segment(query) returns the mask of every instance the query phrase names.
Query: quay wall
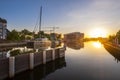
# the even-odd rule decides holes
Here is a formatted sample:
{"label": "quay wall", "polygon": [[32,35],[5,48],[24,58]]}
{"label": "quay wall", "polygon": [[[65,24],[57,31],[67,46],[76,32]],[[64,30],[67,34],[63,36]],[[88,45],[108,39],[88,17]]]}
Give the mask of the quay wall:
{"label": "quay wall", "polygon": [[18,55],[16,56],[3,59],[0,59],[0,79],[9,78],[7,77],[11,78],[15,76],[15,74],[17,74],[24,71],[29,70],[31,70],[35,67],[41,64],[46,64],[48,62],[56,60],[54,59],[59,59],[64,57],[65,53],[65,48],[54,48],[56,49],[47,50],[35,53],[33,53]]}
{"label": "quay wall", "polygon": [[1,80],[9,76],[9,59],[7,58],[3,58],[5,59],[0,59],[0,80]]}
{"label": "quay wall", "polygon": [[40,65],[36,67],[31,71],[26,71],[16,75],[13,79],[12,77],[12,80],[42,80],[43,79],[50,74],[55,72],[56,71],[65,67],[66,67],[66,64],[65,57],[64,57],[57,59],[53,61],[49,62],[45,65]]}
{"label": "quay wall", "polygon": [[0,44],[0,48],[9,47],[13,47],[20,46],[24,46],[28,43],[24,42],[18,42],[20,43],[16,42],[18,43],[2,43]]}
{"label": "quay wall", "polygon": [[108,46],[112,48],[113,49],[120,51],[120,47],[115,44],[109,42],[107,43],[102,43],[106,46]]}
{"label": "quay wall", "polygon": [[117,62],[120,61],[120,47],[110,44],[106,44],[105,42],[104,47],[114,58],[115,56],[115,59]]}

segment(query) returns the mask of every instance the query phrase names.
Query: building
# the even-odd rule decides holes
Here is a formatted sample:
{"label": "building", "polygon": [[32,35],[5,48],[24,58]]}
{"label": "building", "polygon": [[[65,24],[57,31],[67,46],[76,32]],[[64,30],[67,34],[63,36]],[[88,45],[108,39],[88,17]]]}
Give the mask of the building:
{"label": "building", "polygon": [[83,41],[84,37],[84,33],[76,32],[72,32],[74,33],[69,33],[64,35],[64,41],[67,42],[79,42]]}
{"label": "building", "polygon": [[6,39],[7,33],[7,21],[4,19],[0,18],[0,39]]}
{"label": "building", "polygon": [[116,45],[120,46],[120,42],[118,37],[116,37],[113,41]]}

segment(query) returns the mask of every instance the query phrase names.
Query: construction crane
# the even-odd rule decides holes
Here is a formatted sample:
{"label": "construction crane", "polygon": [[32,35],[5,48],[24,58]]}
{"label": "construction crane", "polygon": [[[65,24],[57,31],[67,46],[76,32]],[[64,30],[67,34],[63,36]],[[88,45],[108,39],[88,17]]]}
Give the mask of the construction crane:
{"label": "construction crane", "polygon": [[48,28],[52,28],[53,33],[55,33],[55,30],[60,28],[58,27],[54,27],[56,26],[52,27],[46,27]]}
{"label": "construction crane", "polygon": [[50,34],[54,31],[52,30],[42,30],[45,32],[50,32]]}

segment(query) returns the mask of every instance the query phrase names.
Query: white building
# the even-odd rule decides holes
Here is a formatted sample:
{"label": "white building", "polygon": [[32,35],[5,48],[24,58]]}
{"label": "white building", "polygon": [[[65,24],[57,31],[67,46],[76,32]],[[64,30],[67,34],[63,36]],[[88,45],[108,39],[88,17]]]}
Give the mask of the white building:
{"label": "white building", "polygon": [[4,19],[0,18],[0,39],[6,39],[7,33],[7,21]]}

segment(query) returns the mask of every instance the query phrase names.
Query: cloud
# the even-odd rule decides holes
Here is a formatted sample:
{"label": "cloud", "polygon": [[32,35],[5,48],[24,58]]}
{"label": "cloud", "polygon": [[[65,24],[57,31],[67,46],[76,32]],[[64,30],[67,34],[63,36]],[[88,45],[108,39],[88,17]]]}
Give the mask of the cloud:
{"label": "cloud", "polygon": [[96,26],[97,27],[105,27],[111,31],[110,29],[117,28],[115,29],[119,29],[118,26],[120,26],[119,21],[120,23],[120,15],[119,17],[120,11],[119,12],[120,8],[120,4],[119,6],[120,0],[90,0],[92,1],[88,3],[83,5],[82,6],[78,4],[74,4],[74,9],[70,10],[67,14],[67,15],[69,18],[69,22],[65,24],[71,23],[68,25],[72,27],[75,26],[77,31],[78,29],[86,32],[88,29]]}
{"label": "cloud", "polygon": [[120,1],[116,0],[118,1],[114,0],[94,0],[94,2],[88,4],[90,5],[86,7],[88,8],[85,7],[84,9],[80,10],[78,9],[80,8],[76,9],[76,12],[75,9],[72,13],[71,11],[68,15],[72,18],[75,19],[91,19],[89,20],[93,19],[97,20],[94,18],[101,19],[99,20],[104,19],[115,18],[117,15],[117,18],[120,12],[120,10],[119,12],[120,7],[119,3]]}

